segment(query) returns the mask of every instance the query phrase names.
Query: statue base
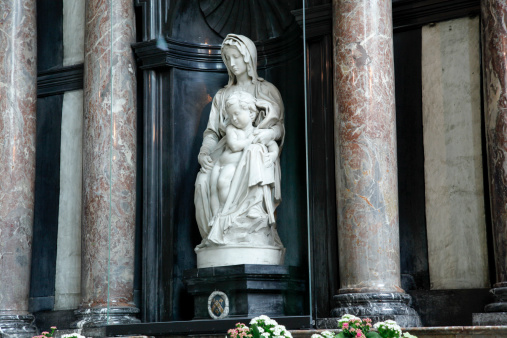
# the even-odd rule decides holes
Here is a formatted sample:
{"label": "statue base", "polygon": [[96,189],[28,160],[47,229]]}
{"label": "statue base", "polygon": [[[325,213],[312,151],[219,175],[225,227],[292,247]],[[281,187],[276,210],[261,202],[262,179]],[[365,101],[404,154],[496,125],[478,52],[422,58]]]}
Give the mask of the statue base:
{"label": "statue base", "polygon": [[[184,279],[188,292],[194,297],[194,319],[219,319],[231,317],[252,317],[264,314],[273,317],[293,315],[302,315],[303,311],[305,284],[304,276],[297,268],[277,265],[260,265],[242,264],[244,265],[225,266],[185,270]],[[217,298],[220,302],[220,310],[213,306]],[[218,298],[213,297],[219,292]],[[213,310],[219,310],[214,313]]]}
{"label": "statue base", "polygon": [[257,247],[237,245],[233,246],[227,245],[229,246],[211,246],[195,249],[197,256],[197,269],[221,266],[227,266],[245,264],[276,265],[282,265],[284,262],[285,248],[282,248],[273,246]]}

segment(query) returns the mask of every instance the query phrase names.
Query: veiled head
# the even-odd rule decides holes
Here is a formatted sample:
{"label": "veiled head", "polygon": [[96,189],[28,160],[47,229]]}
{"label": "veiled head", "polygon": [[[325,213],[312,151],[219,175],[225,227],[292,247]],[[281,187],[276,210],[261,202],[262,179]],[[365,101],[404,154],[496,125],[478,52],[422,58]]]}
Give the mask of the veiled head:
{"label": "veiled head", "polygon": [[229,80],[227,87],[232,85],[236,83],[236,79],[235,70],[231,66],[226,56],[229,53],[228,50],[236,49],[243,57],[243,60],[246,65],[246,70],[249,77],[251,78],[252,82],[256,82],[259,78],[257,74],[257,51],[254,43],[248,38],[244,36],[240,35],[232,34],[228,34],[224,40],[222,44],[221,52],[223,61],[227,67],[229,76]]}

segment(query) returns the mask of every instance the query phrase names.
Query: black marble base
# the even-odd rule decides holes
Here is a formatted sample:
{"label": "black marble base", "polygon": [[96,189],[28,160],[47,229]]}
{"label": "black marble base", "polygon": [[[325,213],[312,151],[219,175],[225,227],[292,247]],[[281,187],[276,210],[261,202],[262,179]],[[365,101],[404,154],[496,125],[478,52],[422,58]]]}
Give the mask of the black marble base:
{"label": "black marble base", "polygon": [[37,329],[34,323],[36,318],[30,314],[17,315],[13,314],[0,314],[0,337],[17,338],[28,338],[33,336],[37,334]]}
{"label": "black marble base", "polygon": [[507,312],[507,287],[498,287],[490,290],[490,294],[491,293],[495,296],[496,300],[496,302],[489,304],[485,306],[485,312]]}
{"label": "black marble base", "polygon": [[303,314],[305,282],[297,268],[284,266],[270,265],[236,265],[230,266],[185,270],[184,275],[187,291],[194,297],[194,319],[209,319],[208,306],[208,298],[213,291],[223,291],[229,299],[229,317],[251,317],[263,314],[271,317],[280,316],[299,315]]}
{"label": "black marble base", "polygon": [[370,318],[374,322],[389,320],[394,320],[402,327],[416,327],[421,326],[421,321],[416,311],[410,307],[411,299],[410,295],[403,293],[349,293],[345,294],[334,295],[334,299],[337,305],[331,312],[332,316],[339,318],[345,314],[351,314],[361,318]]}
{"label": "black marble base", "polygon": [[141,323],[135,316],[140,312],[138,308],[134,307],[112,307],[108,308],[79,309],[74,312],[78,320],[71,325],[74,328],[95,328],[109,325]]}

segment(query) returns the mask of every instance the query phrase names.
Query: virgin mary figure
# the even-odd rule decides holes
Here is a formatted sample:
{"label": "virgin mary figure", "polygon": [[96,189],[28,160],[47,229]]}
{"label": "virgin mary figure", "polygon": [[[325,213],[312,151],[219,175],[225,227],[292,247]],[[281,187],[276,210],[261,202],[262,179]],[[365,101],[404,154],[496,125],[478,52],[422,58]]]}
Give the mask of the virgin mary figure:
{"label": "virgin mary figure", "polygon": [[[278,250],[283,258],[284,249],[276,230],[275,211],[281,200],[280,176],[280,156],[285,132],[284,127],[284,107],[280,93],[275,86],[257,75],[257,51],[253,42],[243,35],[229,34],[223,42],[221,50],[222,59],[228,70],[229,80],[227,85],[218,91],[213,100],[208,123],[203,135],[203,141],[198,157],[201,168],[196,178],[194,199],[196,210],[196,219],[203,242],[196,247],[199,268],[199,251],[219,247],[269,248]],[[225,201],[218,211],[211,207],[212,196],[215,192],[211,188],[211,173],[226,145],[225,138],[230,119],[226,111],[226,102],[231,95],[237,91],[247,92],[254,96],[259,113],[253,122],[254,130],[252,143],[243,149],[230,185],[230,189]],[[263,163],[261,158],[267,144],[273,141],[277,142],[279,151],[273,166],[273,180],[265,182],[258,177],[256,168]],[[252,262],[235,262],[242,265]]]}

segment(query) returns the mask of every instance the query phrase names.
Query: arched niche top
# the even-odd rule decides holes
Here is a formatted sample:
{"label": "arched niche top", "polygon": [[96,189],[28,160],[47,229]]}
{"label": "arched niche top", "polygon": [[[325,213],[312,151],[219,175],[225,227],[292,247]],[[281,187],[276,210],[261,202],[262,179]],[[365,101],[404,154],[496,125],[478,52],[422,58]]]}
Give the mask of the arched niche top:
{"label": "arched niche top", "polygon": [[219,0],[199,0],[199,5],[206,22],[210,28],[223,38],[230,33],[240,34],[247,36],[255,42],[259,42],[279,37],[283,35],[294,20],[294,19],[283,0],[249,0],[241,1]]}

